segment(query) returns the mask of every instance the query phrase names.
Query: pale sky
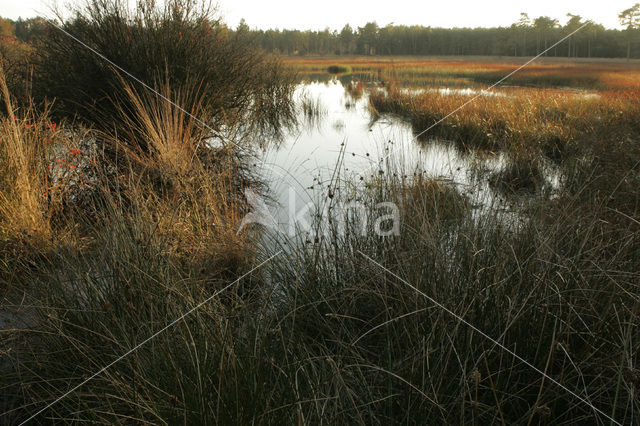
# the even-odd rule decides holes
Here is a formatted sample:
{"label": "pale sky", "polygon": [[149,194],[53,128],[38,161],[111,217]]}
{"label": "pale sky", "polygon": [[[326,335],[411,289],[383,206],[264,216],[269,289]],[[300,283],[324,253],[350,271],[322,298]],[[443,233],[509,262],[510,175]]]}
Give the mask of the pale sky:
{"label": "pale sky", "polygon": [[[410,25],[414,24],[436,27],[477,27],[508,26],[519,18],[520,12],[527,12],[531,18],[544,15],[560,20],[562,24],[566,22],[566,13],[570,12],[598,22],[609,28],[620,28],[617,16],[619,12],[633,5],[637,0],[609,0],[605,2],[584,0],[548,0],[522,1],[494,0],[446,1],[386,0],[325,0],[312,3],[298,0],[218,0],[219,9],[227,23],[234,27],[243,17],[251,28],[323,29],[327,26],[331,29],[341,29],[347,22],[354,28],[375,20],[381,27],[390,23]],[[47,13],[52,0],[0,0],[0,16],[16,19],[20,16],[25,18]],[[82,3],[82,2],[62,0],[62,3]]]}

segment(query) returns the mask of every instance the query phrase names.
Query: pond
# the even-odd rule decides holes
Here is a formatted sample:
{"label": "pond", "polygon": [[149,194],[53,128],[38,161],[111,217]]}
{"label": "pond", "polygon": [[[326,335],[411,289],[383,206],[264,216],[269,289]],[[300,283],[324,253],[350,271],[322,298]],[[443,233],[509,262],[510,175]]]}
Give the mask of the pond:
{"label": "pond", "polygon": [[[270,207],[271,214],[276,217],[279,224],[284,225],[290,220],[290,214],[308,203],[316,205],[330,195],[330,183],[338,174],[341,182],[351,181],[355,184],[376,174],[382,161],[392,161],[408,174],[422,173],[431,178],[448,182],[468,197],[476,212],[481,212],[504,201],[503,211],[509,210],[512,200],[507,204],[503,194],[494,191],[488,183],[487,176],[505,166],[503,155],[461,151],[452,143],[436,139],[416,139],[410,124],[397,117],[385,115],[380,116],[370,110],[367,90],[358,99],[350,94],[344,81],[335,78],[322,81],[308,81],[299,84],[295,91],[298,119],[298,124],[287,130],[279,143],[262,150],[261,174],[269,184],[270,193],[274,200]],[[559,178],[552,172],[546,172],[549,185],[557,187]],[[459,89],[436,88],[440,94],[459,93]]]}

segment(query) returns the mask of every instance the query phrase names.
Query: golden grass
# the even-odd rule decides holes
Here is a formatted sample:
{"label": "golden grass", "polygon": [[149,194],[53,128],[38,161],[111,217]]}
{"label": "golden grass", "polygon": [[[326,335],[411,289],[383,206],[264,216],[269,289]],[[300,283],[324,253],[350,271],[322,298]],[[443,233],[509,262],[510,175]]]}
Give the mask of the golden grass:
{"label": "golden grass", "polygon": [[61,211],[65,192],[72,182],[80,184],[77,154],[81,153],[78,138],[66,134],[50,120],[48,105],[40,113],[32,106],[21,109],[16,108],[8,87],[4,71],[0,64],[0,89],[6,112],[0,122],[0,158],[2,165],[2,179],[0,193],[0,216],[3,238],[26,238],[32,244],[52,237],[54,216]]}
{"label": "golden grass", "polygon": [[[202,145],[207,135],[207,130],[193,118],[205,115],[202,98],[197,98],[190,106],[190,113],[173,105],[162,98],[146,93],[141,94],[126,81],[121,80],[127,97],[133,107],[133,113],[120,109],[120,117],[123,123],[120,138],[115,141],[118,147],[126,151],[130,157],[140,165],[147,165],[152,164],[169,175],[183,176],[190,167],[196,167],[194,161],[198,147]],[[189,97],[179,91],[173,91],[166,82],[161,89],[163,95],[168,99],[173,95],[177,105],[187,104]],[[135,143],[134,140],[140,140],[142,143]],[[131,142],[123,144],[118,142]]]}
{"label": "golden grass", "polygon": [[[158,243],[164,252],[183,265],[204,268],[214,276],[235,272],[253,258],[248,241],[252,234],[236,235],[238,226],[245,212],[244,185],[248,185],[241,160],[224,148],[212,149],[205,146],[209,133],[193,117],[206,118],[200,98],[171,89],[167,84],[160,89],[165,96],[184,106],[185,111],[152,94],[139,92],[122,80],[128,98],[125,103],[134,107],[120,110],[122,121],[116,136],[82,130],[76,126],[52,123],[48,107],[39,112],[34,106],[19,109],[15,106],[0,67],[0,91],[8,112],[0,120],[0,239],[10,247],[27,245],[47,251],[61,241],[79,247],[72,235],[81,236],[83,242],[97,241],[108,226],[122,226],[122,232],[137,232],[143,240]],[[98,145],[117,147],[116,157],[101,155]]]}
{"label": "golden grass", "polygon": [[[438,136],[456,141],[467,148],[477,147],[494,150],[502,149],[514,152],[544,153],[551,156],[563,155],[568,149],[579,149],[580,144],[599,138],[614,140],[619,137],[636,135],[640,130],[637,124],[637,118],[640,113],[640,92],[636,90],[619,91],[615,90],[604,91],[593,97],[588,97],[571,91],[514,88],[499,91],[504,96],[480,96],[427,132],[423,138]],[[407,94],[392,89],[389,93],[376,92],[371,95],[371,104],[378,112],[398,114],[410,120],[417,133],[428,128],[468,101],[474,95],[446,94],[435,92],[427,92],[417,95]]]}
{"label": "golden grass", "polygon": [[[225,149],[212,149],[206,146],[209,133],[194,117],[206,120],[206,115],[201,98],[193,94],[174,90],[166,83],[160,89],[161,93],[184,110],[148,92],[139,93],[129,84],[122,80],[128,99],[126,103],[134,106],[133,112],[120,109],[122,124],[117,137],[107,136],[114,139],[109,144],[121,148],[127,162],[131,164],[131,172],[126,176],[121,176],[122,190],[133,203],[141,221],[154,224],[154,235],[164,241],[166,251],[187,263],[199,263],[216,272],[239,268],[243,264],[250,261],[251,257],[246,235],[237,235],[236,231],[244,213],[244,204],[240,162]],[[144,143],[134,143],[126,138],[133,138]]]}
{"label": "golden grass", "polygon": [[[446,85],[450,86],[489,85],[515,69],[527,60],[520,58],[481,58],[395,57],[347,57],[340,60],[351,68],[353,73],[370,80],[394,80],[405,85]],[[640,62],[570,60],[543,58],[528,66],[510,78],[505,84],[528,85],[550,87],[562,86],[587,89],[617,89],[640,88]],[[326,72],[327,67],[336,62],[334,57],[286,57],[283,61],[303,75]]]}

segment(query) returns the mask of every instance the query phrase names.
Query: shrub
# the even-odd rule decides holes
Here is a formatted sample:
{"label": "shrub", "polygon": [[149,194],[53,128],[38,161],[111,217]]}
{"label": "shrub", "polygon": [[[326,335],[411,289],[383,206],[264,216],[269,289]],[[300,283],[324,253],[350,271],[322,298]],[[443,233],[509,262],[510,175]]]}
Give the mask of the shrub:
{"label": "shrub", "polygon": [[[190,111],[192,104],[201,102],[199,119],[212,129],[210,137],[229,128],[242,129],[245,133],[272,130],[285,118],[291,115],[292,76],[274,60],[267,58],[264,53],[253,48],[249,39],[232,35],[224,24],[215,17],[210,6],[199,6],[195,0],[169,0],[162,9],[152,0],[139,1],[136,10],[127,9],[126,2],[114,0],[86,0],[84,6],[73,10],[73,17],[60,25],[62,29],[88,46],[84,47],[68,35],[52,27],[39,45],[37,67],[37,94],[39,99],[56,98],[56,114],[67,117],[76,115],[81,119],[104,131],[113,132],[121,119],[117,108],[134,109],[133,105],[122,104],[127,98],[120,83],[118,72],[124,76],[124,70],[150,86],[158,87],[167,82],[176,90],[187,88],[196,98],[183,100],[182,108]],[[146,142],[137,140],[144,147]],[[112,64],[122,67],[116,70]],[[100,53],[101,57],[89,49]]]}
{"label": "shrub", "polygon": [[[27,89],[29,80],[28,76],[31,68],[30,61],[33,50],[31,46],[12,36],[4,36],[0,38],[0,63],[3,68],[4,77],[11,93],[17,97],[13,102],[20,101],[19,103],[23,103],[27,95]],[[1,115],[6,112],[6,105],[0,102],[0,106],[2,109]]]}

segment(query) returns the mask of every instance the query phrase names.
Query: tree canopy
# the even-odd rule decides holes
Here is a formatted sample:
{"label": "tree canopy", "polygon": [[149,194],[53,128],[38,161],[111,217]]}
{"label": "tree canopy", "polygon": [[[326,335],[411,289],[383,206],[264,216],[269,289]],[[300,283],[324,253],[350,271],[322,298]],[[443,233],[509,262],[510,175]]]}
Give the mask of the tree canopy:
{"label": "tree canopy", "polygon": [[525,12],[510,27],[478,28],[442,28],[417,25],[408,26],[390,24],[381,28],[376,22],[370,22],[361,27],[353,28],[347,24],[340,31],[325,29],[320,31],[292,29],[250,30],[256,41],[266,50],[292,55],[439,55],[486,55],[509,56],[531,56],[541,53],[563,38],[575,32],[568,40],[548,51],[546,56],[591,57],[640,57],[640,47],[630,32],[636,33],[640,16],[640,4],[620,13],[620,18],[627,30],[608,29],[597,23],[584,19],[579,15],[567,13],[567,22],[562,26],[556,19],[545,16],[530,18]]}
{"label": "tree canopy", "polygon": [[[531,56],[541,53],[558,41],[577,30],[567,41],[546,52],[545,56],[590,57],[613,58],[617,57],[640,58],[640,2],[618,14],[623,30],[607,29],[598,23],[584,19],[579,15],[567,13],[567,22],[562,26],[557,20],[547,16],[532,17],[522,12],[519,19],[510,26],[489,28],[446,28],[391,24],[381,27],[375,22],[370,22],[361,27],[354,28],[347,23],[340,31],[327,29],[322,30],[278,29],[259,30],[251,28],[243,19],[234,31],[252,39],[267,51],[295,55],[474,55],[501,56]],[[28,20],[13,21],[6,19],[0,20],[0,32],[5,36],[15,35],[19,39],[26,42],[34,41],[47,27],[43,18],[33,18]]]}

